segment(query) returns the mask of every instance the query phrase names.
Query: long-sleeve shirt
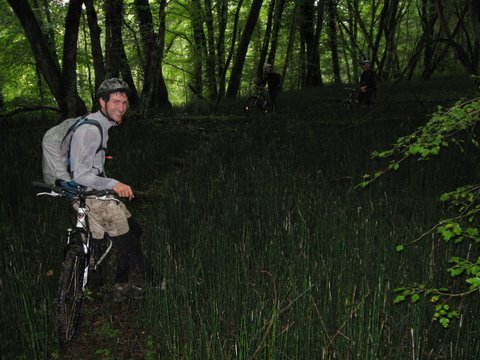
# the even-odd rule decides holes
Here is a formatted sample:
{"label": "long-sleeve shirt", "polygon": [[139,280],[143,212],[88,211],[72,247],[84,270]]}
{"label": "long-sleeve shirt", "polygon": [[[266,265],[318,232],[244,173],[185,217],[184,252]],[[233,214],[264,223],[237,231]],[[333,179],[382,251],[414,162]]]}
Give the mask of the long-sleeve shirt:
{"label": "long-sleeve shirt", "polygon": [[[101,150],[97,152],[102,139],[102,135],[97,126],[90,124],[85,124],[78,127],[73,135],[70,150],[70,168],[72,172],[72,179],[79,184],[96,190],[112,189],[118,181],[111,178],[104,177],[105,171],[104,165],[105,159],[105,151]],[[98,121],[103,130],[103,142],[102,147],[106,150],[108,141],[108,130],[114,125],[99,111],[88,115],[87,118]]]}
{"label": "long-sleeve shirt", "polygon": [[360,79],[360,86],[367,86],[367,88],[372,89],[376,89],[376,75],[374,71],[372,70],[366,70],[362,72]]}

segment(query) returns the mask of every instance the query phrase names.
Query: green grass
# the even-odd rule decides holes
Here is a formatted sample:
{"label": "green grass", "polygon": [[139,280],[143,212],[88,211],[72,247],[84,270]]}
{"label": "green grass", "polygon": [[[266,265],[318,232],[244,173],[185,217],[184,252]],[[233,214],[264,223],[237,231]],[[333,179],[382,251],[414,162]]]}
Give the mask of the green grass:
{"label": "green grass", "polygon": [[[431,325],[427,304],[418,305],[421,311],[393,305],[393,287],[407,280],[406,275],[426,271],[417,256],[399,256],[394,251],[397,242],[411,238],[436,218],[431,215],[423,224],[414,226],[411,214],[436,206],[431,202],[413,204],[410,212],[404,212],[398,204],[401,200],[375,189],[345,194],[345,184],[329,184],[327,176],[303,171],[296,164],[282,163],[281,169],[264,159],[250,159],[225,166],[213,152],[194,161],[191,171],[171,184],[171,196],[164,199],[158,212],[164,216],[158,224],[158,232],[151,235],[167,247],[160,250],[159,262],[166,263],[167,277],[171,283],[165,297],[144,305],[146,323],[161,345],[163,339],[179,339],[174,343],[158,350],[172,358],[188,358],[197,353],[201,359],[238,358],[340,358],[344,359],[411,358],[410,326],[419,331]],[[428,255],[429,242],[419,245],[417,251]],[[150,314],[154,308],[166,309],[152,318]],[[418,348],[420,358],[425,355],[425,348]]]}
{"label": "green grass", "polygon": [[[167,280],[167,292],[149,294],[131,314],[136,336],[124,340],[107,313],[117,311],[107,303],[100,311],[103,327],[86,326],[99,334],[86,353],[118,359],[144,358],[154,359],[476,359],[480,353],[475,298],[459,302],[465,315],[446,330],[431,321],[433,307],[428,303],[393,305],[393,288],[414,282],[440,282],[448,279],[444,263],[455,249],[427,238],[397,254],[395,246],[413,239],[430,228],[445,212],[437,200],[440,192],[476,178],[478,156],[450,151],[431,163],[414,162],[365,189],[354,188],[363,174],[382,166],[369,160],[370,151],[383,148],[419,124],[407,116],[401,121],[390,122],[377,118],[361,123],[349,122],[344,113],[326,109],[322,112],[246,120],[179,117],[126,124],[111,134],[111,147],[115,152],[115,161],[109,165],[109,173],[153,194],[151,198],[133,202],[130,207],[145,225],[144,249]],[[8,135],[1,145],[1,176],[0,231],[2,244],[0,296],[2,307],[2,357],[21,359],[44,359],[58,357],[54,324],[55,292],[61,258],[61,233],[70,219],[69,205],[54,200],[36,199],[27,185],[40,177],[40,139],[48,125],[35,121],[17,126],[8,125]],[[85,319],[87,323],[98,317],[93,314]]]}

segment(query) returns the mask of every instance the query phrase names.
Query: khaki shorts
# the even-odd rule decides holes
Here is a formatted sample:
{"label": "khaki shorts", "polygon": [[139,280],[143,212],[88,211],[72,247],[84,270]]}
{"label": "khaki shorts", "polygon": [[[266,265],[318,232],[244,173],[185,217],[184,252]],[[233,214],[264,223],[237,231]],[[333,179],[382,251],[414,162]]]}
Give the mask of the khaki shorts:
{"label": "khaki shorts", "polygon": [[[103,239],[105,231],[111,237],[123,235],[129,231],[128,219],[132,216],[131,214],[123,203],[113,200],[109,201],[93,199],[86,199],[86,205],[90,229],[92,233],[92,237],[96,239]],[[79,207],[77,203],[72,206],[76,209]]]}

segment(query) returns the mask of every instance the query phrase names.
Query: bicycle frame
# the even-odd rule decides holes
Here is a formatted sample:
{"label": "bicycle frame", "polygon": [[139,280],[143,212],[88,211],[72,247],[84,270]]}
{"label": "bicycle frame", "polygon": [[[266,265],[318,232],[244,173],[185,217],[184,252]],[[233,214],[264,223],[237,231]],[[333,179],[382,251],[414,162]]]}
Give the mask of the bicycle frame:
{"label": "bicycle frame", "polygon": [[[76,214],[75,232],[80,234],[83,252],[87,261],[85,266],[82,287],[82,291],[84,291],[88,282],[88,275],[91,265],[93,265],[93,270],[97,270],[99,266],[104,260],[112,248],[112,242],[107,234],[108,246],[98,260],[92,258],[91,238],[91,233],[88,218],[88,211],[86,203],[86,199],[90,196],[78,194],[78,206]],[[45,195],[55,197],[64,197],[69,195],[67,194],[53,191],[55,187],[39,183],[34,183],[34,186],[46,188],[47,187],[52,190],[51,192],[41,192],[36,195],[38,196]],[[72,235],[74,234],[74,230],[71,227],[66,230],[66,240],[64,254],[66,254],[69,246],[73,245]],[[95,199],[107,201],[118,201],[116,198],[107,198],[105,194],[101,196],[91,196]],[[67,192],[69,191],[61,190],[63,191]]]}
{"label": "bicycle frame", "polygon": [[57,299],[57,326],[60,348],[64,349],[67,343],[76,336],[80,322],[83,302],[85,298],[89,272],[92,267],[96,269],[109,252],[112,246],[112,241],[108,237],[109,245],[99,260],[95,261],[95,248],[91,246],[92,235],[90,229],[88,215],[87,198],[110,201],[117,201],[119,200],[106,196],[114,193],[110,190],[99,191],[80,188],[67,189],[62,186],[49,185],[33,182],[34,187],[51,190],[47,192],[39,192],[37,196],[45,195],[55,197],[64,197],[72,200],[76,208],[76,222],[74,227],[67,229],[62,265],[60,272]]}
{"label": "bicycle frame", "polygon": [[267,114],[273,111],[273,105],[270,100],[268,95],[265,91],[265,88],[261,87],[257,87],[256,94],[249,97],[246,102],[244,109],[247,114],[253,114],[257,112]]}

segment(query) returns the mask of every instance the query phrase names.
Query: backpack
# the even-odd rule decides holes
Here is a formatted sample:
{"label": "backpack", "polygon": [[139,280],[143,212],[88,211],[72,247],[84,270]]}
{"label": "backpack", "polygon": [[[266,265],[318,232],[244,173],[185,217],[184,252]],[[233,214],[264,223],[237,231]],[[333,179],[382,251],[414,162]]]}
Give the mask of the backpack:
{"label": "backpack", "polygon": [[57,179],[67,181],[71,181],[70,162],[70,146],[72,139],[74,133],[79,126],[86,124],[90,124],[94,125],[99,129],[101,136],[101,141],[96,153],[103,150],[103,130],[98,121],[89,119],[85,117],[80,117],[76,118],[70,118],[65,120],[59,124],[47,130],[43,137],[42,144],[42,168],[44,183],[53,185]]}

